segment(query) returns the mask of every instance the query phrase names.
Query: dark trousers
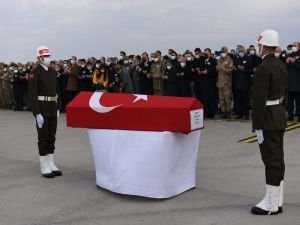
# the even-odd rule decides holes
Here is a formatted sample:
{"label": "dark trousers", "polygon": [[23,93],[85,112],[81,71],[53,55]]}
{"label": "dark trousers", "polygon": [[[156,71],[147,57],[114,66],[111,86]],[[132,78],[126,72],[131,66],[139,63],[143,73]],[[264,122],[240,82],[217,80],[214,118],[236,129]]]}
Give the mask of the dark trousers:
{"label": "dark trousers", "polygon": [[237,115],[242,116],[249,116],[250,104],[250,97],[249,90],[245,91],[235,91],[235,110]]}
{"label": "dark trousers", "polygon": [[296,106],[296,115],[298,118],[299,120],[300,116],[300,92],[288,92],[288,113],[289,117],[294,117],[294,110]]}
{"label": "dark trousers", "polygon": [[217,100],[214,98],[209,100],[205,99],[201,100],[202,104],[203,102],[204,108],[204,116],[207,118],[214,118],[215,115],[217,110]]}
{"label": "dark trousers", "polygon": [[16,102],[15,107],[15,111],[23,111],[24,104],[23,100],[23,96],[17,96],[13,97],[15,98],[15,104]]}
{"label": "dark trousers", "polygon": [[284,179],[285,169],[284,157],[283,144],[283,140],[284,132],[283,130],[281,131],[263,131],[264,137],[264,141],[263,143],[259,145],[262,159],[264,163],[265,167],[266,184],[274,186],[279,186],[282,179],[283,180]]}
{"label": "dark trousers", "polygon": [[38,128],[37,126],[38,136],[38,141],[39,155],[41,156],[45,156],[49,154],[53,154],[54,152],[55,146],[55,142],[56,138],[55,138],[57,127],[57,117],[44,117],[44,123],[42,128]]}

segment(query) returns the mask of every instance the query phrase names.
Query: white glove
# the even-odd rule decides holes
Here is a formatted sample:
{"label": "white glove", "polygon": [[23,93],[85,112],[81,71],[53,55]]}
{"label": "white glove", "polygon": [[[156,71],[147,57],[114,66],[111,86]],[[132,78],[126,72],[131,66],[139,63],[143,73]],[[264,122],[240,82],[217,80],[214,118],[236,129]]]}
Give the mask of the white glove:
{"label": "white glove", "polygon": [[42,115],[41,114],[37,114],[36,117],[36,121],[39,128],[42,128],[44,123],[44,119]]}
{"label": "white glove", "polygon": [[256,136],[257,134],[258,144],[262,144],[264,141],[263,130],[255,130]]}
{"label": "white glove", "polygon": [[60,113],[59,109],[58,111],[57,109],[57,119],[59,119]]}

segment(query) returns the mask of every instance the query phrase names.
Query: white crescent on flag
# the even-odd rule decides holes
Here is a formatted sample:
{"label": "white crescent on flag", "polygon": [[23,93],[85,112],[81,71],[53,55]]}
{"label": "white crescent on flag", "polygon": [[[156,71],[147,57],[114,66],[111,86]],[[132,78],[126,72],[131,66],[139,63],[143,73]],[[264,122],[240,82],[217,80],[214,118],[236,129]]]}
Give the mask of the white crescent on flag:
{"label": "white crescent on flag", "polygon": [[[107,113],[111,111],[116,108],[121,106],[121,104],[116,106],[108,107],[101,105],[100,100],[101,102],[101,98],[104,93],[102,92],[94,92],[89,101],[89,105],[91,109],[99,113]],[[136,97],[134,101],[131,103],[134,103],[140,100],[148,101],[148,96],[146,95],[138,95],[134,94],[135,98]]]}

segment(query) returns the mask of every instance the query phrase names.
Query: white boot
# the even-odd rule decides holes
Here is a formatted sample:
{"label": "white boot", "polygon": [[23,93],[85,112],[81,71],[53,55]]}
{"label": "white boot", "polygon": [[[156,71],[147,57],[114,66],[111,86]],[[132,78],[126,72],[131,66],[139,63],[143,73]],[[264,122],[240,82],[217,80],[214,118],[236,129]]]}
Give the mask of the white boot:
{"label": "white boot", "polygon": [[51,170],[48,163],[48,157],[46,156],[40,156],[40,157],[41,173],[43,177],[49,178],[53,178],[54,176],[54,175]]}
{"label": "white boot", "polygon": [[282,213],[283,211],[284,194],[284,182],[283,179],[280,183],[279,199],[279,205],[278,203],[279,207],[279,213]]}
{"label": "white boot", "polygon": [[273,215],[278,214],[279,198],[280,186],[278,186],[266,185],[266,192],[265,196],[260,203],[259,203],[254,207],[251,210],[253,214],[258,215]]}
{"label": "white boot", "polygon": [[52,173],[56,176],[61,176],[62,174],[62,173],[57,167],[54,162],[54,154],[48,154],[47,157],[48,157],[48,161],[49,167]]}

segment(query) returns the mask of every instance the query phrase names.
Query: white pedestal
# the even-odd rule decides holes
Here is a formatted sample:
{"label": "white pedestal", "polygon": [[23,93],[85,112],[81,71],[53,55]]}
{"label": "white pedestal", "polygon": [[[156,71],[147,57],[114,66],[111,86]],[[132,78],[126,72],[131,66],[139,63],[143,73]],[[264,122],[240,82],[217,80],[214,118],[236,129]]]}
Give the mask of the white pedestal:
{"label": "white pedestal", "polygon": [[101,187],[117,193],[155,198],[168,198],[179,194],[194,187],[196,183],[195,179],[196,175],[196,163],[201,130],[195,131],[188,134],[165,132],[131,131],[122,130],[89,129],[88,132],[94,158],[96,174],[96,184]]}

